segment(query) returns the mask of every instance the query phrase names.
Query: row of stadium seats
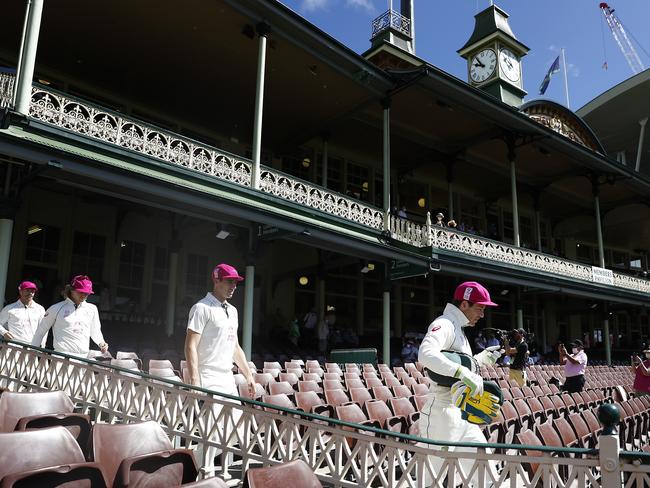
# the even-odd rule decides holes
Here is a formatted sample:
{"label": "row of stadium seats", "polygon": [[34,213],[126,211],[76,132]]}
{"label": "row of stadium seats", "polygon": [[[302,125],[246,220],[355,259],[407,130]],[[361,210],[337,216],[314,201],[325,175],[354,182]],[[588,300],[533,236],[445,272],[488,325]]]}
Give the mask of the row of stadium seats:
{"label": "row of stadium seats", "polygon": [[[91,424],[89,416],[73,413],[74,406],[66,394],[60,391],[32,393],[17,393],[5,391],[0,395],[0,450],[2,457],[0,468],[0,487],[48,486],[89,486],[95,488],[141,486],[166,487],[227,487],[226,483],[216,478],[196,481],[198,471],[192,450],[175,448],[160,426],[154,421],[126,424]],[[317,478],[303,460],[269,468],[252,468],[246,472],[246,484],[251,488],[283,488],[287,486],[322,487]]]}

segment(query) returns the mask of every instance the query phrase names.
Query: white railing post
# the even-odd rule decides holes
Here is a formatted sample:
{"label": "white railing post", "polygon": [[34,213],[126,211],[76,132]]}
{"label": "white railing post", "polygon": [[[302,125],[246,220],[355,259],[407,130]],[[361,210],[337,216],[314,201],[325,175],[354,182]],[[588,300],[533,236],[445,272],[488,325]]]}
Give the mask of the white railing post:
{"label": "white railing post", "polygon": [[598,419],[603,426],[603,430],[600,436],[598,445],[601,470],[601,487],[617,487],[622,486],[622,474],[620,464],[620,447],[617,427],[620,419],[620,414],[617,407],[612,404],[603,404],[598,409]]}
{"label": "white railing post", "polygon": [[266,53],[267,37],[270,32],[270,26],[264,23],[260,23],[257,27],[257,31],[259,35],[258,58],[255,105],[254,118],[254,127],[252,155],[253,162],[252,166],[251,185],[252,189],[259,189],[260,185],[261,162],[261,145],[263,117],[264,91],[266,60]]}

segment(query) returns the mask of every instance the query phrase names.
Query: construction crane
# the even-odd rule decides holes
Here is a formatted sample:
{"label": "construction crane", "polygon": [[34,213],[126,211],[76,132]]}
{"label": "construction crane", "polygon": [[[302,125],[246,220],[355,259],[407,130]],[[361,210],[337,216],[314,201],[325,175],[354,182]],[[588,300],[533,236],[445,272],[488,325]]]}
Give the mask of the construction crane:
{"label": "construction crane", "polygon": [[618,46],[625,58],[633,73],[636,74],[644,70],[645,68],[641,60],[629,38],[623,26],[623,25],[615,14],[615,9],[611,8],[607,3],[601,2],[599,6]]}

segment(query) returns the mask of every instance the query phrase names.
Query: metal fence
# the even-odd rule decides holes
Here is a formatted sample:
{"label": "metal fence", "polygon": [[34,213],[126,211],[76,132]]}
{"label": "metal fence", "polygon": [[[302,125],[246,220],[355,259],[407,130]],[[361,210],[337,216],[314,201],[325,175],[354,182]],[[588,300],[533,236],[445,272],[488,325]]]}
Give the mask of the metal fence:
{"label": "metal fence", "polygon": [[[151,420],[158,422],[176,444],[193,447],[204,476],[229,477],[229,455],[236,454],[242,458],[241,472],[251,466],[276,464],[302,458],[325,484],[336,487],[443,487],[447,486],[506,487],[603,487],[650,488],[650,455],[641,453],[619,453],[617,435],[601,435],[600,450],[493,444],[488,445],[443,443],[358,425],[226,395],[87,360],[12,343],[0,342],[0,386],[15,391],[63,390],[71,397],[81,412],[89,414],[94,422],[133,422]],[[215,468],[211,460],[218,453],[222,462]]]}

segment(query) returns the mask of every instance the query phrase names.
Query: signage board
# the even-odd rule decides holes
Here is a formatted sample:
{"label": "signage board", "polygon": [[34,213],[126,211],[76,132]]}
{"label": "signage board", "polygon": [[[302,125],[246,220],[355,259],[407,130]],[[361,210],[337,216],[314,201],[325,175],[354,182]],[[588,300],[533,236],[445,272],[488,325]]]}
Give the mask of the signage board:
{"label": "signage board", "polygon": [[604,284],[609,285],[614,285],[613,271],[608,269],[592,266],[592,281],[596,283]]}

